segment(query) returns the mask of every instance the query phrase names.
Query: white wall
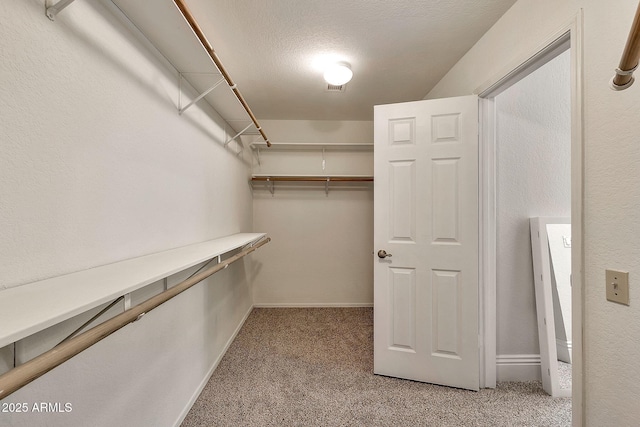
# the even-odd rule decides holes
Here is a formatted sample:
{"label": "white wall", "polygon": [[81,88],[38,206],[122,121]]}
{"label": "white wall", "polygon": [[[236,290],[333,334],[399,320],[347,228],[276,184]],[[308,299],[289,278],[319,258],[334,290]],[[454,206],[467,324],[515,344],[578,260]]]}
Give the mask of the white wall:
{"label": "white wall", "polygon": [[424,99],[469,95],[488,82],[493,82],[520,64],[532,54],[543,48],[548,39],[572,19],[578,11],[577,0],[518,0],[503,16],[456,64],[427,95]]}
{"label": "white wall", "polygon": [[[640,417],[640,409],[637,398],[640,394],[640,368],[637,363],[640,353],[640,255],[640,213],[640,146],[638,142],[640,123],[637,119],[640,108],[640,87],[639,83],[624,92],[611,91],[607,84],[618,64],[638,2],[633,0],[618,1],[614,10],[609,4],[595,0],[583,0],[585,36],[585,189],[585,308],[585,371],[587,419],[591,425],[634,425]],[[630,273],[630,307],[622,306],[606,301],[604,273],[607,268],[621,269]]]}
{"label": "white wall", "polygon": [[[496,123],[496,201],[497,231],[496,242],[497,256],[496,279],[497,354],[499,360],[509,355],[539,355],[538,336],[529,223],[529,218],[538,216],[571,217],[571,185],[570,51],[566,51],[495,97]],[[520,372],[515,372],[512,364],[507,370],[498,365],[498,380],[532,380],[540,378],[540,365],[524,366]]]}
{"label": "white wall", "polygon": [[[211,109],[193,108],[181,118],[177,113],[177,76],[115,17],[110,2],[76,1],[51,22],[44,15],[44,0],[27,0],[0,4],[0,230],[0,289],[239,232],[252,230],[252,199],[247,183],[250,162],[248,153],[239,157],[222,146],[225,136],[220,118]],[[74,426],[97,425],[172,425],[180,418],[252,304],[246,260],[190,290],[3,400],[7,402],[71,402],[73,411],[65,414],[0,414],[0,425],[55,425]],[[29,353],[37,343],[27,340],[18,345],[17,358]],[[1,350],[4,369],[13,362],[12,347]]]}
{"label": "white wall", "polygon": [[[373,185],[348,189],[332,185],[327,196],[323,185],[314,185],[305,189],[276,185],[274,194],[258,186],[254,190],[254,229],[267,232],[272,239],[270,250],[256,253],[255,260],[260,263],[259,273],[253,283],[255,304],[270,306],[296,306],[371,305],[373,301]],[[322,170],[322,151],[274,152],[270,155],[266,149],[261,153],[262,165],[254,164],[254,173],[291,174],[373,174],[372,151],[347,152],[343,151],[325,152],[326,171]],[[373,143],[373,122],[325,121],[286,121],[262,120],[261,124],[273,142],[320,143]]]}
{"label": "white wall", "polygon": [[[626,91],[616,92],[609,89],[608,83],[620,58],[637,5],[636,0],[619,0],[614,9],[610,3],[597,0],[519,0],[483,38],[452,69],[429,94],[429,98],[468,94],[527,56],[561,28],[582,9],[583,19],[584,135],[584,229],[583,234],[584,258],[584,390],[585,425],[635,425],[640,414],[636,399],[640,394],[640,369],[637,362],[640,349],[640,306],[637,279],[640,275],[640,240],[637,232],[640,228],[640,147],[637,136],[640,132],[640,123],[637,119],[640,103],[638,83]],[[621,269],[630,272],[631,303],[628,307],[605,301],[604,271],[607,267]]]}

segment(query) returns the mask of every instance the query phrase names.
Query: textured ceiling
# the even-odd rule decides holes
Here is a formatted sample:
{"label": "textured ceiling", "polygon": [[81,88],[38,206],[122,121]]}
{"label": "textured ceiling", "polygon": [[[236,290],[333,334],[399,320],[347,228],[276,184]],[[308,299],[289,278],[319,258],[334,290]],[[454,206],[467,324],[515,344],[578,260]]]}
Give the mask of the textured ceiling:
{"label": "textured ceiling", "polygon": [[[507,10],[516,0],[202,0],[186,0],[187,4],[240,90],[259,119],[358,120],[373,120],[373,105],[422,99],[443,76]],[[183,25],[167,18],[175,9],[171,0],[113,0],[180,71],[204,72],[213,70],[213,65],[199,47],[192,34],[183,32]],[[321,63],[330,59],[348,61],[355,75],[344,92],[327,92],[322,76]]]}

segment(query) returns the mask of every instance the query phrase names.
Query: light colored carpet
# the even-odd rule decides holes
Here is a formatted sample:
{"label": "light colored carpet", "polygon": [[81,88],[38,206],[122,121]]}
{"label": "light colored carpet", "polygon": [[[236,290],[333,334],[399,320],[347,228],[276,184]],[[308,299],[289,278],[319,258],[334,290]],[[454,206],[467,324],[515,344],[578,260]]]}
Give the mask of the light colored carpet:
{"label": "light colored carpet", "polygon": [[558,366],[559,382],[560,388],[571,388],[572,384],[572,365],[558,360]]}
{"label": "light colored carpet", "polygon": [[371,308],[287,308],[283,309],[254,309],[183,423],[183,427],[202,426],[569,426],[571,417],[571,399],[553,399],[544,393],[539,382],[501,384],[495,389],[482,389],[480,393],[373,375],[373,313]]}

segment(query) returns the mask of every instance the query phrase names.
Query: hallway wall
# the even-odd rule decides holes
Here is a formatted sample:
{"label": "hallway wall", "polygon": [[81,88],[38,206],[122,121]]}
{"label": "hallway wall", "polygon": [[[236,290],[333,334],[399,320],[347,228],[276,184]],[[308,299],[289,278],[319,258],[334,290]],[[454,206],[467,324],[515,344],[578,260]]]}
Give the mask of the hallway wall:
{"label": "hallway wall", "polygon": [[[530,55],[543,47],[544,43],[578,15],[583,15],[579,55],[583,60],[583,90],[580,98],[584,106],[583,143],[584,166],[583,225],[582,236],[572,235],[573,240],[582,239],[583,255],[583,381],[582,395],[585,425],[635,425],[640,414],[636,399],[640,392],[640,371],[637,367],[640,341],[629,337],[640,337],[640,308],[637,277],[640,277],[640,242],[637,232],[640,226],[640,166],[640,147],[637,136],[640,132],[640,122],[636,119],[640,106],[639,83],[622,92],[611,91],[608,84],[620,59],[638,4],[636,0],[619,0],[614,9],[610,3],[597,0],[519,0],[449,72],[426,97],[430,98],[470,94],[523,61]],[[630,279],[630,307],[609,302],[605,298],[605,271],[610,268],[628,271]]]}

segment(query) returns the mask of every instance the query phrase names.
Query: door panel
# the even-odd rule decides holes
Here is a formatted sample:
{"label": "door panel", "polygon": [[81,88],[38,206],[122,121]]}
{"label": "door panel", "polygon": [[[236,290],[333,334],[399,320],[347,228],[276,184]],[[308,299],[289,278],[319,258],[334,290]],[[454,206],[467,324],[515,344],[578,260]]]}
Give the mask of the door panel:
{"label": "door panel", "polygon": [[416,288],[415,273],[415,269],[399,268],[389,268],[390,277],[389,280],[390,294],[392,309],[392,322],[390,330],[391,334],[390,341],[390,347],[396,350],[415,352],[415,328],[416,324],[415,313],[415,294]]}
{"label": "door panel", "polygon": [[460,272],[454,271],[433,271],[432,278],[432,287],[433,291],[432,300],[432,308],[434,318],[432,336],[432,346],[434,355],[449,357],[459,357],[459,352],[461,336],[459,326],[461,310],[460,303]]}
{"label": "door panel", "polygon": [[479,386],[478,312],[478,106],[477,96],[375,106],[375,173],[374,230],[375,253],[383,249],[392,256],[376,258],[374,276],[374,372],[380,374],[476,390]]}
{"label": "door panel", "polygon": [[458,206],[459,192],[458,178],[459,174],[458,168],[460,159],[442,159],[434,160],[432,165],[433,175],[432,179],[433,191],[433,202],[431,207],[433,217],[432,230],[431,229],[435,244],[448,243],[459,243],[458,238],[459,226],[458,222],[460,218]]}
{"label": "door panel", "polygon": [[390,200],[391,206],[389,207],[390,219],[390,241],[399,242],[415,242],[416,238],[415,234],[416,228],[415,219],[416,187],[416,181],[415,161],[391,161],[389,164],[389,173],[392,198]]}

